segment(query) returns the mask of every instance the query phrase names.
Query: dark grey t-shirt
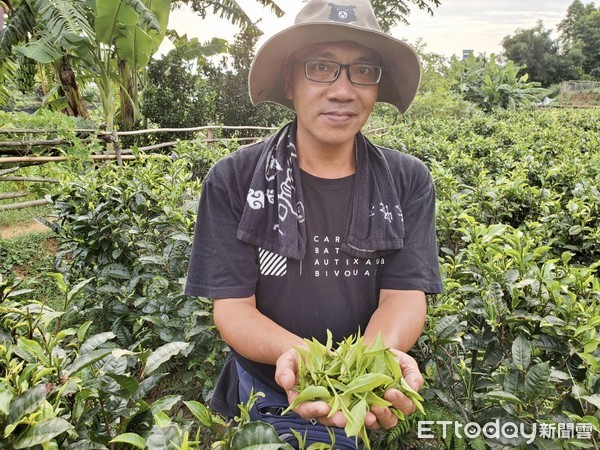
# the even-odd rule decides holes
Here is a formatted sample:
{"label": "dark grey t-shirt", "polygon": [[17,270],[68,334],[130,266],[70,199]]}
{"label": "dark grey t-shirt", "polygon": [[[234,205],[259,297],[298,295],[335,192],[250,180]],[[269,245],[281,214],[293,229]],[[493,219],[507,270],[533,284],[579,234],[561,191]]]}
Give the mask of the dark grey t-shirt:
{"label": "dark grey t-shirt", "polygon": [[[419,290],[429,293],[442,292],[435,236],[435,195],[431,178],[427,169],[417,158],[393,150],[382,149],[392,172],[400,201],[405,224],[404,248],[377,259],[356,258],[342,253],[340,244],[346,232],[348,209],[354,189],[354,176],[338,179],[322,179],[303,172],[301,181],[306,212],[307,249],[305,258],[301,261],[283,257],[238,240],[236,234],[254,168],[264,145],[260,144],[238,150],[215,165],[203,184],[192,254],[186,288],[186,294],[217,299],[256,296],[258,309],[281,326],[302,337],[325,340],[327,328],[331,330],[336,342],[351,334],[364,329],[377,306],[380,289]],[[274,366],[257,363],[235,355],[243,367],[262,382],[276,390],[280,389],[274,382]]]}

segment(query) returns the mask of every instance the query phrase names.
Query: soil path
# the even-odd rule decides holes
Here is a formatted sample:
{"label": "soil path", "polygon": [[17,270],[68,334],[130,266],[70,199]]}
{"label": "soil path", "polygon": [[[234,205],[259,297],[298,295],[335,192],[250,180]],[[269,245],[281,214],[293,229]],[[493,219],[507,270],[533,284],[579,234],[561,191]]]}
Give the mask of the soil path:
{"label": "soil path", "polygon": [[18,237],[25,234],[42,232],[51,230],[48,227],[36,221],[29,221],[27,222],[17,223],[13,225],[0,227],[0,238],[8,240]]}

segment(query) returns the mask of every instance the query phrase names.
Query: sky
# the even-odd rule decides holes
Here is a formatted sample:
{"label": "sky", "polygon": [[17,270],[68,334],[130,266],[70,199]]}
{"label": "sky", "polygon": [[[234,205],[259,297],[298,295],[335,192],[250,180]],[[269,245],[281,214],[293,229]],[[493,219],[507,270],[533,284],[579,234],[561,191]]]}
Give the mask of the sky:
{"label": "sky", "polygon": [[[408,19],[411,24],[398,26],[390,33],[395,37],[414,45],[419,39],[425,46],[426,51],[448,56],[462,55],[463,50],[473,50],[475,54],[487,54],[502,52],[501,41],[505,36],[514,34],[517,29],[526,29],[535,27],[538,20],[542,20],[545,29],[554,30],[552,37],[557,38],[556,26],[565,17],[572,0],[441,0],[441,5],[435,9],[433,16],[414,7]],[[203,20],[186,7],[171,12],[169,28],[174,29],[181,35],[186,33],[189,38],[196,37],[202,42],[208,41],[213,37],[220,37],[231,41],[237,29],[226,20],[215,17],[208,17]],[[238,3],[244,7],[250,17],[254,20],[262,19],[258,25],[265,34],[258,43],[258,47],[269,37],[293,23],[294,17],[303,4],[300,0],[274,0],[287,14],[282,18],[278,19],[255,0],[239,0]],[[168,51],[170,44],[165,42],[159,51],[161,53]],[[592,0],[580,0],[584,3],[592,3]]]}

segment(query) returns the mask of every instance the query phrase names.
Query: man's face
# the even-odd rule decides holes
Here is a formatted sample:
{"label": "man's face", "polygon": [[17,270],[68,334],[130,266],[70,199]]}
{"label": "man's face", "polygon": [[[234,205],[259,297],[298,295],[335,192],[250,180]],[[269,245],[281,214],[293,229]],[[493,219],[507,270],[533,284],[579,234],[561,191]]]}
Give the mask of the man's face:
{"label": "man's face", "polygon": [[346,69],[342,68],[338,78],[333,83],[325,83],[308,80],[305,76],[304,65],[300,63],[308,60],[331,61],[343,64],[365,63],[378,65],[382,63],[380,56],[374,51],[356,43],[344,41],[318,44],[304,48],[291,55],[284,70],[285,91],[288,98],[293,101],[298,120],[298,142],[302,145],[311,145],[315,147],[342,147],[353,144],[355,134],[360,131],[370,115],[378,96],[378,85],[358,85],[350,82]]}

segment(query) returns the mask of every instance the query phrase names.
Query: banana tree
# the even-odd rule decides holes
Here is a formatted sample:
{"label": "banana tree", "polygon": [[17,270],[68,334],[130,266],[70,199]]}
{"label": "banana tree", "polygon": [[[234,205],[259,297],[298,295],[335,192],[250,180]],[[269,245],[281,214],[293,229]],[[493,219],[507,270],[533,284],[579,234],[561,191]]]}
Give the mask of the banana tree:
{"label": "banana tree", "polygon": [[4,15],[6,14],[13,9],[10,0],[0,0],[0,34],[1,34],[4,27]]}
{"label": "banana tree", "polygon": [[[407,18],[410,14],[412,5],[433,15],[433,8],[437,7],[441,4],[441,0],[372,0],[372,5],[382,28],[385,32],[389,32],[394,25],[408,23]],[[204,18],[210,12],[230,21],[235,25],[239,25],[243,27],[250,25],[252,21],[246,13],[244,8],[248,3],[247,1],[233,0],[179,0],[179,3],[188,3],[192,5],[192,9],[197,12]],[[282,16],[285,12],[272,0],[255,0],[255,2],[267,8],[278,17]],[[302,0],[295,0],[296,3],[301,3]]]}
{"label": "banana tree", "polygon": [[[139,113],[138,85],[140,73],[150,60],[152,56],[158,49],[165,35],[170,12],[171,0],[95,0],[94,23],[96,34],[96,46],[98,59],[104,63],[103,65],[108,71],[107,75],[114,74],[120,88],[120,101],[122,122],[126,128],[131,128]],[[112,85],[107,78],[101,89],[106,99],[112,99]],[[114,117],[116,110],[106,111],[104,115]],[[109,108],[114,108],[114,103],[110,101],[106,103]]]}
{"label": "banana tree", "polygon": [[[129,86],[129,92],[124,88],[124,95],[134,106],[136,99],[136,74],[146,65],[164,37],[172,0],[21,0],[0,39],[0,74],[3,69],[3,63],[10,61],[9,55],[14,50],[42,64],[52,64],[62,84],[71,110],[81,115],[84,105],[70,61],[74,60],[88,69],[88,74],[99,88],[102,107],[108,130],[113,130],[116,111],[114,86]],[[121,73],[124,79],[126,71],[134,83],[122,84],[118,72],[119,61],[123,61]],[[11,64],[4,64],[9,69]]]}
{"label": "banana tree", "polygon": [[[199,13],[202,18],[206,18],[207,14],[211,12],[219,15],[219,17],[227,19],[235,25],[239,25],[243,27],[251,25],[252,21],[246,13],[242,4],[247,3],[237,0],[179,0],[178,3],[182,3],[191,4],[193,10]],[[267,8],[278,17],[282,17],[285,13],[273,0],[254,0],[258,3]]]}
{"label": "banana tree", "polygon": [[86,42],[86,19],[83,1],[65,0],[18,0],[13,2],[16,7],[10,16],[10,20],[0,37],[0,72],[10,71],[11,63],[14,63],[14,51],[20,55],[19,59],[26,58],[42,64],[51,64],[60,83],[68,103],[69,114],[87,117],[87,111],[81,95],[72,68],[71,57],[72,51]]}

